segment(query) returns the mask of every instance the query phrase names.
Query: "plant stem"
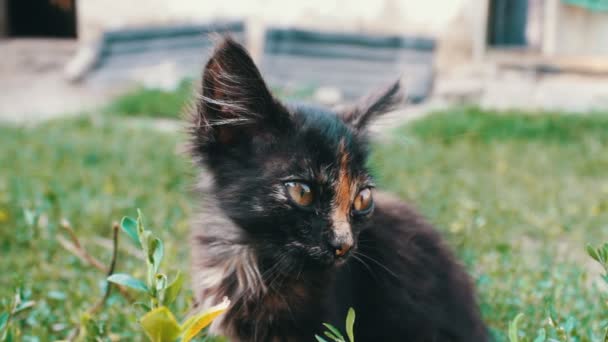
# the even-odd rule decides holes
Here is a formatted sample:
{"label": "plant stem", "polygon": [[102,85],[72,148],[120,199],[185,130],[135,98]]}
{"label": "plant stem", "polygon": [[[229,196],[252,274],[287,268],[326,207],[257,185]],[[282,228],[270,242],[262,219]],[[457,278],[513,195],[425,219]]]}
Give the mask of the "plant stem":
{"label": "plant stem", "polygon": [[[113,249],[111,262],[107,273],[107,277],[111,276],[114,272],[116,264],[118,251],[118,237],[119,227],[118,223],[114,223],[112,227],[113,237]],[[104,295],[98,302],[96,305],[89,309],[88,313],[92,315],[96,314],[104,305],[109,297],[113,284],[107,281],[107,284]]]}

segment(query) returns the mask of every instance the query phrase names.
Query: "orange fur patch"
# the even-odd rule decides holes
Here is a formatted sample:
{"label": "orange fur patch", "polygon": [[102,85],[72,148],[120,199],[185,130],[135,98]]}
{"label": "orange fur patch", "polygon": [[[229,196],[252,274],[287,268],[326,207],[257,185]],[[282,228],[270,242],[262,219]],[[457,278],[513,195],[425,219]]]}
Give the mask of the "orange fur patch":
{"label": "orange fur patch", "polygon": [[351,204],[352,190],[354,188],[352,179],[348,169],[349,155],[345,148],[345,144],[342,139],[339,146],[339,161],[340,159],[338,178],[336,185],[334,203],[334,207],[332,217],[335,233],[342,236],[351,235],[350,229],[350,225],[348,221],[348,216]]}

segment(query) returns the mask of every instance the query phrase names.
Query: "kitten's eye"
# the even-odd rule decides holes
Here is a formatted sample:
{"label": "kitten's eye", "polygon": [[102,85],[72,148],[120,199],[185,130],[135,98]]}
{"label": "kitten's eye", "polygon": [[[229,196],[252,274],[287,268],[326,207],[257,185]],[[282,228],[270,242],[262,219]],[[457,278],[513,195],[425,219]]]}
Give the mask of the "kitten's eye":
{"label": "kitten's eye", "polygon": [[286,182],[285,186],[290,197],[293,202],[298,205],[303,207],[307,207],[311,205],[314,198],[313,193],[311,189],[307,184],[299,182]]}
{"label": "kitten's eye", "polygon": [[371,209],[373,205],[373,201],[372,194],[370,188],[365,188],[358,193],[353,203],[353,213],[360,215],[367,214]]}

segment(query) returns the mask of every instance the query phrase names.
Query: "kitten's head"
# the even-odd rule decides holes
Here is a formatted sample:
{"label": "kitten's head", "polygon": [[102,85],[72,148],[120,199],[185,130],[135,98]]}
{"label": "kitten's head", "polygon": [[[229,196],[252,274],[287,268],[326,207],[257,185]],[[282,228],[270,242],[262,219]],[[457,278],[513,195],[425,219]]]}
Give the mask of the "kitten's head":
{"label": "kitten's head", "polygon": [[243,47],[229,39],[222,39],[204,70],[200,95],[197,99],[192,117],[191,146],[194,157],[204,165],[214,180],[212,191],[224,213],[243,229],[243,237],[255,250],[259,258],[267,263],[280,262],[296,263],[304,261],[309,265],[324,267],[341,264],[356,247],[359,233],[374,211],[373,190],[374,184],[366,167],[367,147],[364,127],[375,116],[389,110],[399,98],[399,87],[397,83],[340,113],[321,108],[284,105],[273,97],[252,60]]}

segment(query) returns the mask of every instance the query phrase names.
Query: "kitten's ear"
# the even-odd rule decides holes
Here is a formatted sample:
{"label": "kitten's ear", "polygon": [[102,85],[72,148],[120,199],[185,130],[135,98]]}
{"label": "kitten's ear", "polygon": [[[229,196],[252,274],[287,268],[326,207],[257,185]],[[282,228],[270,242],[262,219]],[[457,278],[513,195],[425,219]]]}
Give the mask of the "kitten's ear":
{"label": "kitten's ear", "polygon": [[359,100],[355,105],[348,107],[340,114],[343,120],[357,131],[365,129],[366,125],[377,116],[384,114],[404,103],[404,96],[400,84],[400,80],[399,80]]}
{"label": "kitten's ear", "polygon": [[201,148],[213,144],[230,145],[251,137],[260,132],[275,129],[287,120],[286,112],[283,108],[272,96],[253,60],[242,46],[228,37],[223,37],[216,45],[215,51],[205,67],[199,95],[194,106],[192,133]]}

